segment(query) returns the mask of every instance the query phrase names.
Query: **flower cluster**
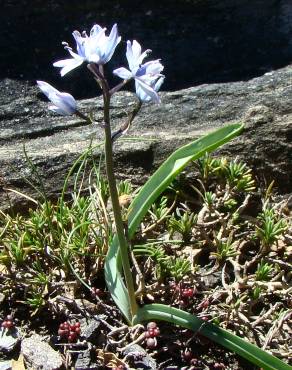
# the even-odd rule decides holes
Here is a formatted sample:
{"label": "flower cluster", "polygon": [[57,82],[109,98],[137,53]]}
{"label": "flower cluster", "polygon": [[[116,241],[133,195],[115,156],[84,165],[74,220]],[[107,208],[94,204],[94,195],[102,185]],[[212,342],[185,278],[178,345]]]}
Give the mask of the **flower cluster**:
{"label": "flower cluster", "polygon": [[[108,62],[112,57],[118,44],[120,43],[121,38],[118,34],[118,29],[116,23],[112,28],[110,34],[106,37],[106,29],[96,24],[92,28],[89,35],[85,32],[74,31],[73,34],[76,44],[76,52],[70,47],[68,43],[63,42],[64,47],[69,53],[71,58],[59,60],[53,63],[54,67],[61,68],[60,73],[62,77],[82,64],[83,62],[87,62],[91,71],[95,71],[95,77],[105,79],[103,72],[102,66]],[[123,79],[123,83],[118,85],[111,92],[116,92],[126,83],[131,80],[135,81],[136,94],[141,102],[150,102],[159,103],[160,99],[157,93],[161,86],[164,80],[164,76],[162,72],[164,68],[159,59],[142,63],[151,50],[142,51],[141,45],[135,40],[131,41],[127,41],[126,56],[128,63],[129,69],[122,67],[114,70],[113,74]],[[76,106],[76,102],[72,95],[59,91],[44,81],[37,81],[38,86],[53,104],[49,106],[49,109],[61,115],[70,115],[74,113],[81,115],[77,110]]]}

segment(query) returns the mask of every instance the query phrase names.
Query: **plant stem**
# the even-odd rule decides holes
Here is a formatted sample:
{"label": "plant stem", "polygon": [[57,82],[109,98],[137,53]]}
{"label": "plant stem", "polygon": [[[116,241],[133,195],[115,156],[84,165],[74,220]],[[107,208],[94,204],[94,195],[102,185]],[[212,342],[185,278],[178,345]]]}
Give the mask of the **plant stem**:
{"label": "plant stem", "polygon": [[105,141],[105,157],[107,177],[109,185],[110,196],[111,198],[117,234],[119,242],[121,259],[124,273],[125,280],[128,291],[132,318],[136,315],[138,307],[135,296],[133,280],[130,267],[128,245],[127,239],[125,233],[121,212],[116,184],[116,180],[114,171],[112,137],[110,123],[110,100],[111,96],[107,82],[104,78],[101,81],[103,94],[104,108],[104,119]]}

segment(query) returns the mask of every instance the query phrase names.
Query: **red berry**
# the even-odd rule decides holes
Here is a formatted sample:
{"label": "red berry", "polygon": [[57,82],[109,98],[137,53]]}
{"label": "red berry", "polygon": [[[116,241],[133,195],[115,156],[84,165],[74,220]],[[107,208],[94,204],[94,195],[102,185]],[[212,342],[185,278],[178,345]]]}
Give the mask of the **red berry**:
{"label": "red berry", "polygon": [[80,326],[80,322],[76,322],[75,324],[75,328],[81,327]]}
{"label": "red berry", "polygon": [[93,296],[101,297],[104,296],[105,293],[102,289],[98,288],[92,288],[92,289],[91,291]]}
{"label": "red berry", "polygon": [[193,297],[194,291],[194,289],[192,288],[186,288],[182,290],[182,297],[189,298]]}
{"label": "red berry", "polygon": [[194,366],[198,365],[198,359],[196,358],[192,358],[190,361],[190,365]]}
{"label": "red berry", "polygon": [[70,332],[68,337],[68,341],[71,342],[75,341],[76,337],[77,337],[75,333],[76,332]]}
{"label": "red berry", "polygon": [[79,328],[78,326],[75,330],[75,332],[78,336],[80,334],[81,330],[80,326]]}
{"label": "red berry", "polygon": [[153,330],[155,337],[160,335],[160,331],[158,327],[156,328],[153,329]]}
{"label": "red berry", "polygon": [[62,337],[66,336],[67,332],[66,330],[60,329],[58,331],[58,335]]}
{"label": "red berry", "polygon": [[148,329],[153,329],[157,327],[157,326],[156,322],[149,322],[147,325],[147,329],[150,330]]}
{"label": "red berry", "polygon": [[182,300],[179,301],[179,306],[183,308],[187,306],[188,304],[186,301]]}
{"label": "red berry", "polygon": [[185,350],[182,354],[183,359],[187,362],[189,362],[192,358],[192,353],[189,349],[185,349]]}
{"label": "red berry", "polygon": [[13,327],[14,325],[13,321],[9,320],[6,320],[6,328],[8,328],[8,329]]}
{"label": "red berry", "polygon": [[148,338],[146,341],[146,345],[149,349],[153,349],[157,346],[157,342],[156,338]]}
{"label": "red berry", "polygon": [[153,338],[154,336],[155,338],[155,334],[154,329],[149,329],[148,331],[149,337]]}
{"label": "red berry", "polygon": [[3,321],[1,325],[1,327],[5,329],[6,327],[7,329],[7,322],[5,321]]}

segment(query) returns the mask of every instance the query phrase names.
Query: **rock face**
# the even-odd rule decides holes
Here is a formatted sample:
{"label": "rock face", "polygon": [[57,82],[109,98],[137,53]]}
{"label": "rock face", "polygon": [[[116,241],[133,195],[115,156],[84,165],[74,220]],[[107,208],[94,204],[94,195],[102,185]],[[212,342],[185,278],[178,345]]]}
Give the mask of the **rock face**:
{"label": "rock face", "polygon": [[[145,105],[135,119],[128,135],[141,138],[136,142],[118,141],[115,145],[115,159],[119,177],[124,178],[128,177],[137,183],[143,183],[147,177],[175,148],[227,123],[242,121],[246,128],[243,134],[222,149],[221,153],[229,155],[237,155],[255,169],[258,175],[265,178],[267,182],[275,179],[276,185],[283,192],[291,191],[292,147],[291,141],[292,135],[292,66],[285,68],[246,82],[240,82],[204,85],[174,92],[162,93],[162,105]],[[5,80],[0,83],[2,109],[1,113],[0,140],[0,164],[3,187],[0,196],[2,209],[8,206],[6,193],[3,188],[17,188],[29,195],[35,195],[31,188],[25,184],[23,177],[33,178],[23,155],[23,143],[28,155],[32,161],[42,173],[44,184],[50,196],[54,196],[60,192],[65,176],[73,162],[89,145],[92,140],[93,145],[101,142],[103,135],[100,125],[89,125],[76,118],[55,116],[47,111],[47,103],[40,100],[37,89],[11,80]],[[112,100],[112,126],[118,128],[132,108],[136,98],[130,92],[119,92]],[[101,98],[78,101],[79,109],[86,114],[92,111],[97,122],[101,122],[102,118]],[[10,193],[12,204],[17,204],[21,198],[16,194]]]}

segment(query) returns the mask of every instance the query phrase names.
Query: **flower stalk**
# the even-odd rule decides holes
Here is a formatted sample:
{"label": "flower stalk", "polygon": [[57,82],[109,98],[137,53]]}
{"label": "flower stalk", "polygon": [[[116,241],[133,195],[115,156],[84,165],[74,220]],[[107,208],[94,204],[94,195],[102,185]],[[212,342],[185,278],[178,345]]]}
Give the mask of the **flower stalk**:
{"label": "flower stalk", "polygon": [[117,235],[119,242],[121,259],[122,263],[125,281],[129,296],[131,313],[132,317],[136,316],[138,307],[135,296],[135,292],[132,274],[131,271],[129,257],[129,249],[120,207],[118,193],[116,185],[116,179],[114,171],[113,152],[113,143],[110,122],[110,102],[111,96],[107,81],[103,76],[103,72],[100,70],[100,83],[102,87],[103,100],[104,104],[104,121],[105,143],[105,156],[106,170],[109,187],[109,189],[116,228]]}

